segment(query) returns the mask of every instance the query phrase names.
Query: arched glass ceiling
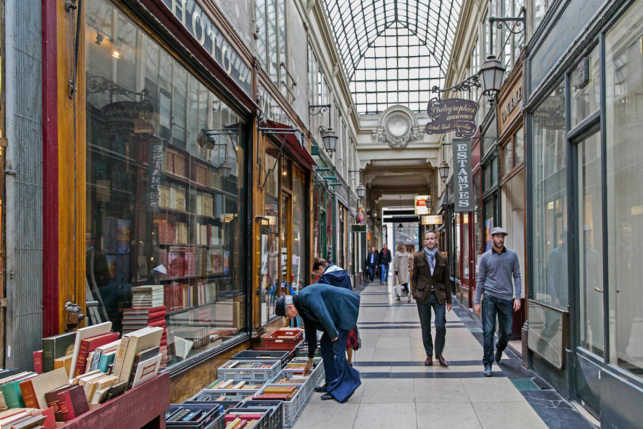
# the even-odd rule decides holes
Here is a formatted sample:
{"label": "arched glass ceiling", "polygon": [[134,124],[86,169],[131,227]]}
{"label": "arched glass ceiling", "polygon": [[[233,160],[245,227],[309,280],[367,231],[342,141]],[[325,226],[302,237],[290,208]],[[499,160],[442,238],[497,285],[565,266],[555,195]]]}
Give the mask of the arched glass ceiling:
{"label": "arched glass ceiling", "polygon": [[[438,84],[446,72],[454,40],[456,26],[460,11],[461,0],[325,0],[329,19],[335,35],[339,52],[354,95],[357,110],[361,113],[375,113],[383,110],[389,105],[398,103],[406,105],[413,110],[424,110],[420,105],[428,101],[430,87]],[[384,91],[387,95],[374,97],[370,94],[374,86],[376,91]]]}

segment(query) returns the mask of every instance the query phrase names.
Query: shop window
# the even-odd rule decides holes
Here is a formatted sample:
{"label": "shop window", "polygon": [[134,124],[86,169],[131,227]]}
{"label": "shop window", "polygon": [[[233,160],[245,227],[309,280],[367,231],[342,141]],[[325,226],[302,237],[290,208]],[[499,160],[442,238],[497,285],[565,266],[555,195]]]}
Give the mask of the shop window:
{"label": "shop window", "polygon": [[513,141],[511,140],[501,149],[502,159],[502,170],[503,168],[502,175],[504,176],[508,174],[513,169],[514,165]]}
{"label": "shop window", "polygon": [[524,162],[525,158],[525,154],[524,135],[522,127],[513,137],[514,147],[514,161],[513,165],[516,166]]}
{"label": "shop window", "polygon": [[570,75],[571,87],[570,108],[572,128],[578,124],[593,113],[598,110],[600,103],[599,57],[597,46],[587,57],[583,58]]}
{"label": "shop window", "polygon": [[277,157],[279,151],[274,145],[268,145],[264,158],[264,168],[268,170],[264,192],[264,217],[261,228],[260,246],[261,258],[260,281],[261,313],[261,324],[265,325],[274,315],[274,307],[276,300],[281,294],[281,289],[279,279],[279,269],[280,265],[279,254],[279,169]]}
{"label": "shop window", "polygon": [[300,169],[293,166],[293,180],[294,184],[293,189],[293,239],[292,276],[293,274],[292,286],[294,290],[299,290],[308,284],[306,271],[308,266],[307,258],[308,248],[308,238],[306,223],[307,201],[308,195],[306,183],[306,174]]}
{"label": "shop window", "polygon": [[125,333],[134,329],[123,320],[123,309],[139,305],[136,292],[139,285],[161,285],[161,296],[154,299],[153,307],[165,306],[166,344],[162,348],[168,366],[213,347],[246,330],[246,250],[244,234],[246,221],[244,165],[244,121],[228,105],[153,40],[120,10],[106,0],[90,0],[86,12],[87,150],[86,154],[87,206],[87,283],[92,299],[99,300],[99,318],[112,320],[115,329]]}
{"label": "shop window", "polygon": [[643,91],[643,57],[641,53],[640,37],[643,32],[643,2],[634,2],[623,16],[606,35],[605,44],[606,95],[607,177],[607,205],[609,296],[610,346],[609,361],[639,378],[643,377],[643,313],[640,306],[643,301],[643,289],[640,285],[640,280],[643,276],[643,266],[640,262],[643,251],[643,188],[641,184],[643,177],[643,150],[641,146],[643,105],[641,98]]}
{"label": "shop window", "polygon": [[530,295],[531,299],[565,310],[568,302],[567,254],[567,220],[568,200],[566,186],[566,176],[564,90],[564,85],[562,82],[533,113],[532,159],[533,167],[533,221],[531,226],[533,239],[530,243],[530,250],[533,260],[533,282]]}

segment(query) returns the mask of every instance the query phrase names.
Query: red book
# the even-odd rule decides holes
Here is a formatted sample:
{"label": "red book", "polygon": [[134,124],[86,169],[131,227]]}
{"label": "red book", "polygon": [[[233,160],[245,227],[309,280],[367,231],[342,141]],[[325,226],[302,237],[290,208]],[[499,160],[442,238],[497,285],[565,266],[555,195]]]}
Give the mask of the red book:
{"label": "red book", "polygon": [[26,408],[33,408],[37,409],[40,408],[38,402],[31,380],[26,380],[26,381],[19,383],[18,387],[19,386],[22,396]]}
{"label": "red book", "polygon": [[66,385],[46,393],[45,398],[47,402],[47,407],[53,409],[55,421],[61,422],[65,421],[60,407],[60,402],[57,394],[75,387],[74,385]]}
{"label": "red book", "polygon": [[43,426],[43,429],[55,429],[56,427],[54,408],[47,408],[43,410],[41,410],[40,414],[46,417],[46,419],[42,426]]}
{"label": "red book", "polygon": [[76,386],[68,390],[58,393],[59,403],[60,410],[63,414],[64,421],[67,422],[81,415],[89,410],[88,404],[84,388],[83,386]]}
{"label": "red book", "polygon": [[274,400],[289,401],[290,399],[290,395],[286,394],[270,393],[265,393],[263,394],[256,395],[252,398],[258,400]]}
{"label": "red book", "polygon": [[85,373],[87,360],[89,353],[95,350],[96,348],[114,341],[118,340],[120,334],[116,333],[107,333],[89,337],[81,341],[78,358],[74,372],[74,378]]}
{"label": "red book", "polygon": [[33,354],[33,360],[34,372],[41,374],[43,373],[43,350],[38,350],[40,351],[34,351]]}

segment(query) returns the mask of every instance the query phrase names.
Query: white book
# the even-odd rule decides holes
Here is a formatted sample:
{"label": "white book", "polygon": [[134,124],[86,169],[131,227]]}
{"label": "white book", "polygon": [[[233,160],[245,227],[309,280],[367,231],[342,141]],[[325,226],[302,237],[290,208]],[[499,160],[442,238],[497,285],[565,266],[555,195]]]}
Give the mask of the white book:
{"label": "white book", "polygon": [[82,340],[92,336],[103,334],[111,332],[112,324],[111,322],[105,322],[100,324],[78,329],[76,336],[75,341],[72,358],[71,367],[71,374],[73,375],[75,370],[80,348],[81,342]]}
{"label": "white book", "polygon": [[134,387],[152,378],[157,375],[159,370],[162,357],[161,353],[151,358],[144,361],[138,363],[137,369],[133,380],[132,387]]}

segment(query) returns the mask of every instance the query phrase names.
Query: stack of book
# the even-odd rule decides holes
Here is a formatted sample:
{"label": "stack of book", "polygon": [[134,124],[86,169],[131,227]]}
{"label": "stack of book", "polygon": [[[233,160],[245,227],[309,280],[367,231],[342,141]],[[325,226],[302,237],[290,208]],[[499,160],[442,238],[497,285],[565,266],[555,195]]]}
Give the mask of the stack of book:
{"label": "stack of book", "polygon": [[269,385],[259,394],[254,395],[254,399],[259,400],[276,400],[289,401],[293,399],[299,388],[297,386],[275,385]]}
{"label": "stack of book", "polygon": [[245,381],[223,380],[217,380],[209,385],[208,385],[207,389],[218,390],[244,390],[242,389],[251,390],[259,390],[264,384],[252,384]]}
{"label": "stack of book", "polygon": [[149,308],[162,307],[164,304],[164,297],[163,299],[164,289],[163,285],[148,285],[144,286],[132,287],[132,306],[138,308]]}
{"label": "stack of book", "polygon": [[53,410],[49,409],[44,410],[34,409],[12,409],[0,413],[0,428],[13,429],[39,428],[50,429],[56,429],[56,424],[54,418]]}
{"label": "stack of book", "polygon": [[226,414],[224,419],[225,421],[226,429],[250,429],[256,426],[264,416],[267,413],[259,411],[250,411],[245,412],[235,411],[235,412]]}
{"label": "stack of book", "polygon": [[140,307],[128,308],[123,310],[123,335],[148,327],[155,327],[162,328],[163,332],[161,338],[159,352],[162,356],[161,368],[165,368],[168,358],[168,346],[166,324],[166,306],[148,308]]}

